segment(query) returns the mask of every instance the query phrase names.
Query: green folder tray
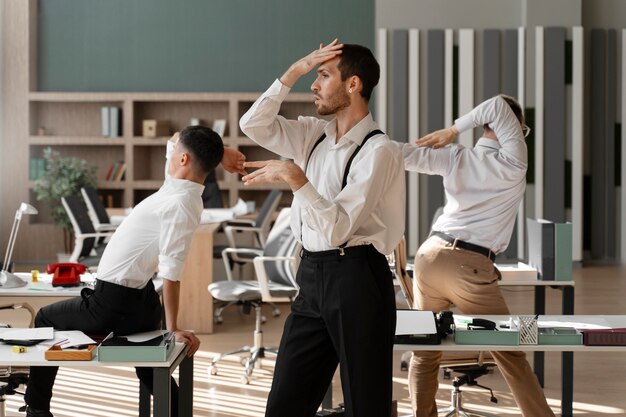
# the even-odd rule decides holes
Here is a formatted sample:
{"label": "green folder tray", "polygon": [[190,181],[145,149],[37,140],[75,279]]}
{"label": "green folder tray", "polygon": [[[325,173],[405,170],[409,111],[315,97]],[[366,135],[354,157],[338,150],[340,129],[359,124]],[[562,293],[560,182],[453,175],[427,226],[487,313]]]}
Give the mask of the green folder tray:
{"label": "green folder tray", "polygon": [[111,342],[104,341],[98,347],[98,361],[105,362],[154,362],[167,361],[174,349],[175,343],[174,333],[168,333],[157,344],[139,343],[127,343],[119,345],[110,344]]}
{"label": "green folder tray", "polygon": [[454,333],[455,343],[461,345],[519,345],[519,331],[515,330],[469,330],[465,328],[457,326]]}
{"label": "green folder tray", "polygon": [[552,327],[548,328],[539,328],[538,340],[538,344],[543,345],[583,345],[583,334],[577,330],[578,329],[561,327]]}

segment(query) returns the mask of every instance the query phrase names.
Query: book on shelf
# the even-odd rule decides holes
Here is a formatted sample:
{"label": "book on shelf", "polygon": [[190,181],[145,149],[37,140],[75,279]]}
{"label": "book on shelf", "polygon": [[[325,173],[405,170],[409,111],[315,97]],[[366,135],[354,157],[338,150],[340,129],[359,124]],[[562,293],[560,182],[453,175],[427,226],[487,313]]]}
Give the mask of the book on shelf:
{"label": "book on shelf", "polygon": [[126,170],[126,163],[124,162],[119,162],[119,166],[115,176],[113,179],[113,181],[120,181],[124,179],[124,175]]}
{"label": "book on shelf", "polygon": [[117,107],[109,107],[110,124],[109,128],[110,132],[110,137],[114,138],[121,136],[121,108]]}
{"label": "book on shelf", "polygon": [[104,137],[111,137],[113,138],[121,136],[122,132],[121,125],[122,127],[122,112],[120,107],[112,106],[102,106],[101,109],[101,135]]}
{"label": "book on shelf", "polygon": [[107,137],[110,136],[110,108],[104,105],[101,109],[101,133],[103,137]]}
{"label": "book on shelf", "polygon": [[41,158],[31,158],[29,161],[29,180],[37,180],[42,177],[45,173],[46,165],[45,159]]}

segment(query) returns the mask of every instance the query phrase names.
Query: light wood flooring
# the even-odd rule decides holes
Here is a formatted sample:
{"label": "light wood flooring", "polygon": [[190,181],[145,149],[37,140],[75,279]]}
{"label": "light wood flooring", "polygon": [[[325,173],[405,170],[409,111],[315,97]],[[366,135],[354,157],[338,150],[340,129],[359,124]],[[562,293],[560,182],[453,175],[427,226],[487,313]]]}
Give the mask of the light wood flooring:
{"label": "light wood flooring", "polygon": [[[202,345],[195,359],[194,415],[216,417],[250,417],[263,416],[272,375],[273,360],[263,360],[263,369],[255,369],[250,385],[241,384],[242,367],[236,358],[220,363],[218,376],[209,376],[208,364],[216,353],[233,350],[252,341],[254,322],[253,315],[242,315],[235,306],[225,312],[223,324],[217,326],[214,334],[200,336]],[[89,370],[60,369],[55,388],[52,411],[56,417],[115,416],[137,416],[137,381],[132,368],[114,368],[102,373]],[[574,386],[574,415],[587,417],[626,416],[626,354],[588,354],[576,353],[575,357]],[[575,310],[577,314],[626,314],[626,267],[600,266],[575,267],[576,295]],[[501,375],[497,371],[493,375],[481,376],[480,383],[493,389],[498,400],[498,405],[490,403],[488,394],[480,389],[464,388],[464,405],[469,408],[507,417],[521,416]],[[546,358],[546,373],[545,394],[556,415],[560,415],[560,353],[547,353]],[[398,402],[399,416],[411,414],[405,373],[399,367],[401,352],[395,352],[394,397]],[[517,313],[533,313],[533,290],[509,288],[504,293],[512,312]],[[284,319],[289,309],[289,305],[282,305],[283,314],[277,318],[272,317],[269,308],[264,311],[268,318],[264,326],[265,346],[278,345]],[[556,290],[547,290],[547,314],[560,314],[561,293]],[[449,403],[450,382],[441,379],[438,400],[441,407]],[[7,401],[8,415],[17,415],[17,409],[22,403],[22,397],[10,396]],[[342,399],[340,379],[336,374],[334,381],[334,404]],[[5,318],[4,314],[0,320],[17,320],[19,325],[20,316]]]}

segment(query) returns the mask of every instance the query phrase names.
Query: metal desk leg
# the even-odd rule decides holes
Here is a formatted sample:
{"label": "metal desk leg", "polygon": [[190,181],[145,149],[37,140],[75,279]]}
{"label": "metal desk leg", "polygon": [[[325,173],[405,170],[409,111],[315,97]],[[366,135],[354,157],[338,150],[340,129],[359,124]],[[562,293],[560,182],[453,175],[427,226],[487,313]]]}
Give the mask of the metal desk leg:
{"label": "metal desk leg", "polygon": [[[574,355],[573,352],[562,352],[562,398],[561,402],[562,412],[562,417],[572,417],[573,413],[573,359]],[[564,315],[570,315],[574,314],[574,286],[563,287],[563,298],[562,311]]]}
{"label": "metal desk leg", "polygon": [[170,417],[171,399],[170,370],[169,368],[162,367],[162,368],[153,368],[154,376],[153,401],[154,401],[154,417]]}
{"label": "metal desk leg", "polygon": [[561,401],[562,417],[573,417],[573,352],[562,352],[562,397]]}
{"label": "metal desk leg", "polygon": [[187,357],[179,364],[179,398],[178,413],[179,417],[193,417],[193,357]]}
{"label": "metal desk leg", "polygon": [[151,413],[151,396],[148,390],[140,380],[139,385],[139,417],[150,417]]}
{"label": "metal desk leg", "polygon": [[[544,387],[544,352],[536,351],[534,354],[533,368],[541,387]],[[545,293],[546,291],[544,286],[536,286],[535,289],[535,314],[541,315],[545,314]]]}

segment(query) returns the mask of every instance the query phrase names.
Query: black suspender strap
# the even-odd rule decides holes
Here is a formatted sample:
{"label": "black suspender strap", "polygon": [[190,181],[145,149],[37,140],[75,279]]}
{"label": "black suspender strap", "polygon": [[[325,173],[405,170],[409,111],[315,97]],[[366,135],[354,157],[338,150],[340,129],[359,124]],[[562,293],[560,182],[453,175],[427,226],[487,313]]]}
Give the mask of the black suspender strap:
{"label": "black suspender strap", "polygon": [[351,165],[353,160],[358,153],[368,140],[372,137],[376,135],[383,134],[382,130],[377,129],[368,133],[365,137],[362,142],[355,150],[349,159],[345,168],[344,173],[341,190],[347,185],[347,180]]}
{"label": "black suspender strap", "polygon": [[[344,172],[341,189],[343,190],[347,184],[348,175],[353,161],[356,156],[368,140],[372,137],[380,134],[384,134],[381,130],[377,129],[368,133],[365,137],[360,145],[359,144],[350,157],[346,165]],[[324,132],[317,140],[313,146],[307,158],[304,168],[305,176],[308,166],[308,164],[313,153],[317,146],[326,138],[326,134]],[[346,242],[338,247],[341,255],[343,255],[343,248],[346,247],[348,242]]]}
{"label": "black suspender strap", "polygon": [[326,133],[324,132],[317,140],[313,146],[307,158],[306,162],[304,166],[304,172],[306,176],[306,173],[308,168],[308,164],[313,153],[316,148],[326,137]]}

